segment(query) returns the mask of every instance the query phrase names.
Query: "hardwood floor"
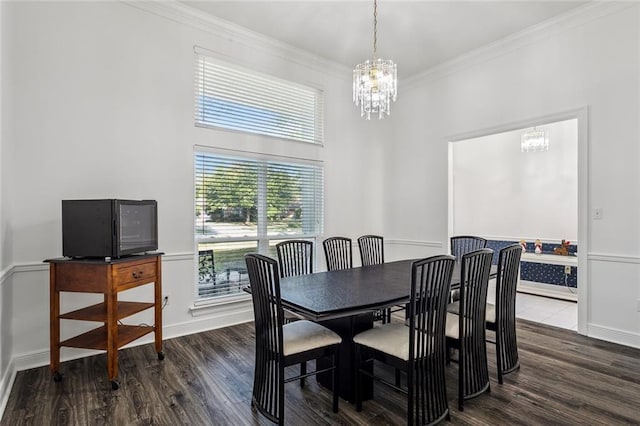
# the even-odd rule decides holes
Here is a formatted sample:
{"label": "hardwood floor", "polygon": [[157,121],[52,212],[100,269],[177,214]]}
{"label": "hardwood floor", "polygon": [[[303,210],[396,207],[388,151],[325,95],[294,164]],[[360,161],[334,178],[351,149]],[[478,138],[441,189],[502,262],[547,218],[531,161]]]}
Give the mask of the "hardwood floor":
{"label": "hardwood floor", "polygon": [[[53,383],[47,366],[18,372],[0,425],[178,425],[264,425],[271,424],[250,407],[253,372],[254,342],[253,323],[165,340],[165,361],[158,361],[152,344],[122,350],[119,355],[121,389],[112,391],[106,376],[106,354],[63,363],[61,368],[64,378],[60,383]],[[566,424],[640,424],[640,350],[586,338],[570,331],[518,319],[518,329],[521,369],[506,376],[504,385],[497,384],[495,369],[495,346],[488,344],[491,392],[466,402],[464,412],[456,410],[457,364],[446,367],[452,424],[526,424],[533,425]],[[286,423],[293,425],[399,425],[405,423],[406,404],[404,396],[376,383],[374,400],[365,402],[362,413],[357,413],[352,405],[341,399],[339,414],[331,412],[331,394],[311,379],[303,390],[294,382],[285,387],[287,398],[285,412]]]}

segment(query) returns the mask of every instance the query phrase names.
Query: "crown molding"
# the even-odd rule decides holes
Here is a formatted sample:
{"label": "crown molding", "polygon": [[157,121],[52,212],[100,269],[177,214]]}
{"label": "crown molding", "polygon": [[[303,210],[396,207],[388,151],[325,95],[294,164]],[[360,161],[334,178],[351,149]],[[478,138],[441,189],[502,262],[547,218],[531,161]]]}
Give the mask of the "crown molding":
{"label": "crown molding", "polygon": [[533,43],[561,33],[611,14],[636,6],[636,2],[612,1],[594,1],[516,33],[467,53],[417,74],[404,80],[403,86],[408,87],[447,76],[465,69],[488,61]]}
{"label": "crown molding", "polygon": [[279,57],[284,60],[339,78],[351,77],[352,70],[343,65],[280,41],[211,15],[181,3],[175,0],[154,0],[150,1],[120,0],[125,4],[135,8],[208,33],[225,40],[242,45],[250,49],[266,51]]}

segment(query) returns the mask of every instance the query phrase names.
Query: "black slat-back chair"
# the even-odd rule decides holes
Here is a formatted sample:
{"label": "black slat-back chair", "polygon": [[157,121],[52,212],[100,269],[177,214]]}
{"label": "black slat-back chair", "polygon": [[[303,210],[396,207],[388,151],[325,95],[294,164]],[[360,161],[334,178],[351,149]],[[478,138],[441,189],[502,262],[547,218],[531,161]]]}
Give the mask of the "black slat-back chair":
{"label": "black slat-back chair", "polygon": [[[305,240],[288,240],[276,244],[276,249],[280,274],[280,278],[309,274],[313,273],[313,242]],[[300,315],[285,309],[285,323],[289,323],[303,318]],[[307,364],[304,362],[300,364],[300,374],[305,376]],[[300,379],[300,386],[304,387],[305,383],[305,379]]]}
{"label": "black slat-back chair", "polygon": [[516,292],[522,248],[519,244],[513,244],[500,250],[499,254],[496,284],[496,296],[495,305],[487,303],[486,323],[487,329],[494,331],[496,339],[497,368],[499,384],[503,384],[503,375],[519,369],[519,365],[515,321],[515,310]]}
{"label": "black slat-back chair", "polygon": [[470,252],[485,248],[487,244],[487,240],[483,238],[474,236],[469,236],[465,235],[463,236],[454,236],[450,238],[451,254],[456,257],[457,261],[461,261],[463,255]]}
{"label": "black slat-back chair", "polygon": [[450,348],[458,348],[458,410],[463,411],[463,400],[473,398],[490,389],[486,349],[486,331],[485,324],[488,284],[492,262],[493,250],[489,249],[481,249],[462,255],[461,268],[460,297],[457,315],[448,311],[446,328],[447,344],[447,356]]}
{"label": "black slat-back chair", "polygon": [[[451,254],[456,257],[456,261],[460,262],[464,254],[481,249],[486,248],[487,240],[481,237],[465,235],[458,236],[454,236],[450,238],[450,246]],[[458,300],[460,296],[458,290],[454,290],[451,296],[451,300],[454,301]]]}
{"label": "black slat-back chair", "polygon": [[[332,331],[316,323],[304,320],[283,324],[284,316],[281,300],[279,274],[277,260],[258,254],[246,254],[245,259],[248,271],[253,304],[255,323],[255,368],[251,406],[256,408],[268,419],[280,425],[284,425],[284,384],[333,369],[333,411],[338,413],[338,377],[340,337]],[[333,361],[328,368],[285,379],[284,371],[285,367],[316,359],[329,356]]]}
{"label": "black slat-back chair", "polygon": [[[384,244],[382,236],[372,235],[365,235],[358,238],[358,244],[362,266],[367,266],[383,264],[384,262]],[[380,320],[384,323],[388,323],[391,319],[391,308],[384,308],[386,309],[381,309],[374,312],[374,320]]]}
{"label": "black slat-back chair", "polygon": [[313,273],[313,242],[305,240],[288,240],[276,244],[276,248],[280,273],[281,277],[295,276],[309,274]]}
{"label": "black slat-back chair", "polygon": [[323,240],[323,245],[326,261],[327,270],[331,271],[347,269],[351,269],[353,264],[352,249],[352,241],[350,238],[342,237],[331,237]]}
{"label": "black slat-back chair", "polygon": [[[455,260],[453,256],[441,255],[417,261],[412,264],[410,310],[409,327],[401,323],[389,323],[363,332],[354,336],[356,365],[358,372],[356,390],[356,409],[361,412],[362,406],[360,384],[363,375],[368,375],[393,388],[407,394],[407,424],[434,424],[450,418],[448,406],[445,378],[446,356],[445,326],[446,320],[446,310]],[[364,365],[375,359],[405,371],[407,375],[407,389],[401,388],[372,374]],[[372,355],[368,360],[361,359],[366,354]]]}
{"label": "black slat-back chair", "polygon": [[358,244],[362,266],[378,265],[384,263],[384,250],[383,237],[375,235],[365,235],[358,238]]}

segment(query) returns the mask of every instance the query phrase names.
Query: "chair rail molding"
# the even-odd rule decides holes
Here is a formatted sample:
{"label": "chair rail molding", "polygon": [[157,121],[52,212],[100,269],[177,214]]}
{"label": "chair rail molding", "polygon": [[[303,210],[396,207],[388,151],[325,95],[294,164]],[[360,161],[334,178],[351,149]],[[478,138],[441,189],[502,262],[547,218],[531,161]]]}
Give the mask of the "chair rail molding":
{"label": "chair rail molding", "polygon": [[587,259],[591,261],[608,262],[622,263],[635,264],[640,264],[640,256],[632,256],[617,254],[611,254],[588,252]]}
{"label": "chair rail molding", "polygon": [[414,240],[399,239],[387,239],[384,243],[395,245],[417,246],[437,248],[441,248],[444,247],[443,243],[439,241]]}

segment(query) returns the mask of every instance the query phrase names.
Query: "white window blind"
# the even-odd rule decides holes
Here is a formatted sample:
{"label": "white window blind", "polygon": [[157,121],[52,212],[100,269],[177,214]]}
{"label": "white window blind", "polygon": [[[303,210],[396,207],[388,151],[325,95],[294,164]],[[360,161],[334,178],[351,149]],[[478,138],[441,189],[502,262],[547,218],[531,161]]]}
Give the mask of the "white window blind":
{"label": "white window blind", "polygon": [[[198,296],[203,297],[213,297],[240,293],[242,286],[248,284],[244,255],[250,252],[258,252],[275,257],[274,244],[282,240],[296,238],[315,239],[323,230],[323,167],[316,165],[303,164],[216,155],[211,153],[197,152],[195,156],[195,234],[199,253]],[[213,258],[211,268],[201,268],[204,257]]]}
{"label": "white window blind", "polygon": [[248,69],[228,64],[205,54],[198,49],[196,53],[195,78],[195,124],[205,126],[210,126],[312,143],[323,143],[323,120],[324,104],[322,90],[305,86]]}

